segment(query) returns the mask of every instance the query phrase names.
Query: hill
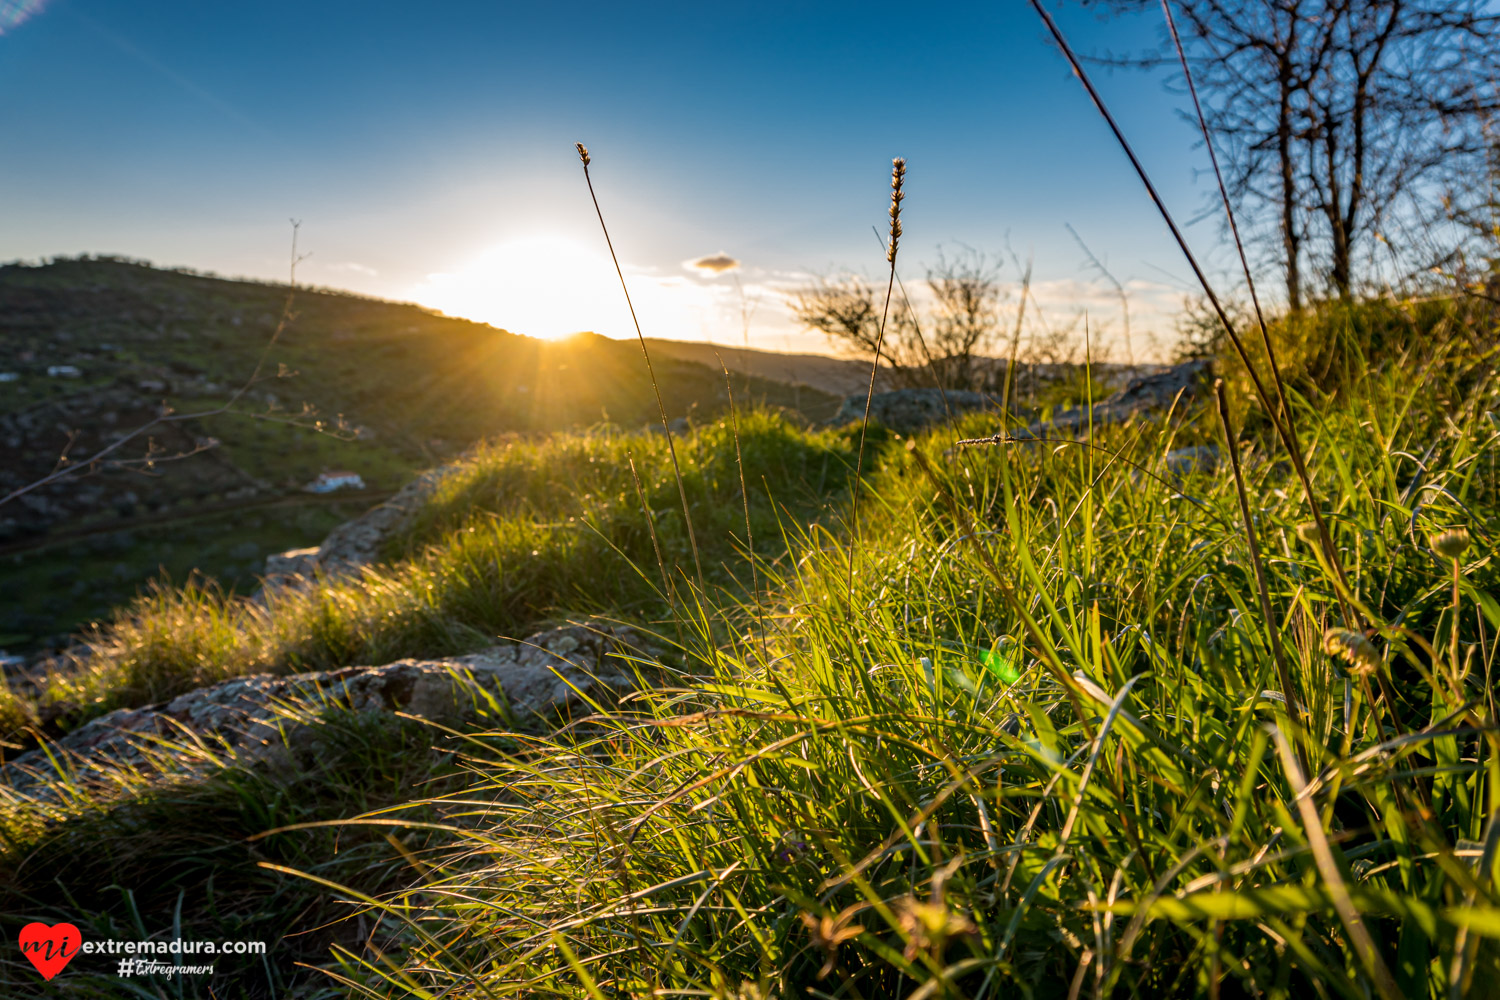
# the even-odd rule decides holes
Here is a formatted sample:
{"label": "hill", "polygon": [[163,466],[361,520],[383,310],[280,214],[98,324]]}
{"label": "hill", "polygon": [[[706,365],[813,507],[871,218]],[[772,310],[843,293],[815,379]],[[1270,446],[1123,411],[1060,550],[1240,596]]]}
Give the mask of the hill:
{"label": "hill", "polygon": [[[0,506],[0,589],[22,596],[0,611],[0,648],[23,649],[51,641],[127,599],[162,567],[179,580],[194,568],[242,590],[253,587],[267,553],[316,542],[333,526],[400,485],[415,472],[496,434],[539,434],[606,423],[636,428],[659,420],[638,344],[585,334],[559,342],[543,341],[404,304],[315,289],[290,289],[283,285],[233,280],[113,258],[83,258],[0,270],[0,496],[47,476],[62,456],[79,463],[167,410],[180,417],[120,446],[103,465]],[[723,372],[693,359],[662,356],[654,363],[669,418],[707,419],[728,405]],[[733,389],[738,403],[790,408],[811,421],[832,415],[839,400],[823,392],[752,373],[736,375]],[[326,470],[353,470],[369,488],[360,495],[309,496],[300,487]]]}
{"label": "hill", "polygon": [[[996,417],[975,415],[904,438],[858,426],[809,430],[768,411],[700,423],[678,441],[675,464],[659,435],[608,430],[493,441],[452,462],[361,572],[295,583],[251,601],[192,586],[156,590],[0,703],[0,927],[72,921],[91,938],[263,939],[266,957],[223,956],[199,993],[258,998],[698,995],[715,997],[1079,995],[1164,997],[1317,995],[1372,996],[1383,973],[1392,997],[1489,997],[1500,978],[1495,694],[1500,476],[1493,461],[1500,378],[1470,340],[1425,324],[1414,337],[1426,352],[1287,387],[1312,487],[1305,489],[1263,412],[1237,396],[1232,417],[1175,395],[1170,416],[1096,421],[1087,440],[1065,434],[1085,421],[1065,410],[1044,440],[956,444],[994,432]],[[45,996],[118,996],[114,961],[83,954]],[[35,970],[0,954],[0,994],[34,996]],[[856,522],[850,493],[856,463],[865,483]]]}

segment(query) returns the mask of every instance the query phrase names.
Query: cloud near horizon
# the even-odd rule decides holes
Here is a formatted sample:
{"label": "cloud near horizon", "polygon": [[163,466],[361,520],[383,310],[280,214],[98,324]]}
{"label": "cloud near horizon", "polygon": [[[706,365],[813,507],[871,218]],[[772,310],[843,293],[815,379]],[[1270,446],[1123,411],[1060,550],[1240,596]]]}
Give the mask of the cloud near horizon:
{"label": "cloud near horizon", "polygon": [[738,259],[732,257],[721,251],[715,254],[684,262],[684,267],[693,270],[709,272],[715,275],[738,269],[741,263]]}

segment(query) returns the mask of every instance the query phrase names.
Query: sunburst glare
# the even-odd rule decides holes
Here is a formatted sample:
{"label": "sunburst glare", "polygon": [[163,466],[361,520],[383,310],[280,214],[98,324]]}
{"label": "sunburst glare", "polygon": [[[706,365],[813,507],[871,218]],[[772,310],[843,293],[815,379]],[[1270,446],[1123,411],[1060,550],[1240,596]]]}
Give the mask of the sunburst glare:
{"label": "sunburst glare", "polygon": [[[614,337],[632,336],[634,331],[613,264],[607,255],[564,236],[541,235],[495,245],[456,271],[432,274],[409,294],[413,300],[451,315],[488,323],[530,336],[553,339],[588,330]],[[679,276],[659,276],[627,270],[626,275],[636,310],[646,335],[685,339],[711,339],[718,318],[715,290]]]}

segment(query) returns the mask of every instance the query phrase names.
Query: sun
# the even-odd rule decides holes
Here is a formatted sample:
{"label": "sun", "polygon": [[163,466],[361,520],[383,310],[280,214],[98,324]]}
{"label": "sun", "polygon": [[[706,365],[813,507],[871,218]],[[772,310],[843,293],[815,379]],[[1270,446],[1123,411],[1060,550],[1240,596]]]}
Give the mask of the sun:
{"label": "sun", "polygon": [[453,316],[476,320],[534,337],[554,339],[582,331],[617,332],[623,321],[628,327],[629,319],[613,265],[606,255],[564,236],[543,235],[505,242],[491,247],[456,272],[432,274],[410,294],[415,301]]}
{"label": "sun", "polygon": [[[556,340],[585,330],[616,338],[634,338],[635,330],[614,265],[606,251],[563,235],[540,234],[495,244],[453,272],[431,274],[404,297],[449,315],[488,323],[515,333]],[[624,271],[636,313],[645,336],[687,340],[711,340],[726,329],[725,319],[730,313],[729,289],[698,277],[624,263]]]}

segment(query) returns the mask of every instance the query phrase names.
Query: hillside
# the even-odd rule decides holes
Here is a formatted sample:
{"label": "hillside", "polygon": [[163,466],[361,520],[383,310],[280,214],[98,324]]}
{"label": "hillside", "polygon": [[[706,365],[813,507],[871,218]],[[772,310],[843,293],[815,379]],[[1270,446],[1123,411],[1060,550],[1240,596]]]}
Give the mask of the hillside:
{"label": "hillside", "polygon": [[[1235,392],[1232,438],[1215,407],[1173,394],[1172,417],[1094,409],[1087,440],[1075,410],[1057,414],[1045,439],[955,445],[996,431],[997,416],[977,415],[902,439],[872,426],[859,460],[860,428],[808,429],[766,410],[700,423],[677,442],[681,485],[661,435],[610,430],[494,441],[449,464],[360,572],[294,583],[251,601],[192,586],[155,590],[90,637],[87,653],[53,662],[0,701],[0,925],[73,920],[88,936],[266,940],[267,957],[222,956],[203,990],[245,998],[625,996],[1065,996],[1085,977],[1111,996],[1226,996],[1374,996],[1372,968],[1390,968],[1390,997],[1487,997],[1500,976],[1495,753],[1500,477],[1494,463],[1500,378],[1471,335],[1494,327],[1488,307],[1449,303],[1444,317],[1411,309],[1414,332],[1399,362],[1349,364],[1346,378],[1288,386],[1315,506],[1255,403]],[[84,954],[45,996],[118,996],[113,963]],[[35,973],[12,953],[0,956],[0,993],[32,988]],[[1383,303],[1326,317],[1334,334],[1408,307]],[[864,472],[857,523],[851,494],[855,464]]]}
{"label": "hillside", "polygon": [[[253,587],[267,553],[314,543],[330,528],[396,488],[415,472],[495,434],[536,434],[609,422],[629,429],[660,421],[638,345],[589,334],[551,343],[392,302],[298,288],[286,321],[287,287],[231,280],[112,259],[77,259],[0,270],[0,496],[49,474],[63,455],[77,463],[168,408],[177,415],[229,411],[159,426],[109,456],[111,463],[0,507],[0,589],[21,596],[0,610],[0,649],[24,649],[57,640],[79,623],[105,616],[163,567],[179,580],[195,569],[242,591]],[[728,405],[723,371],[692,359],[656,358],[656,370],[669,418],[707,419]],[[839,401],[823,391],[742,373],[733,386],[739,404],[792,408],[811,421],[832,415]],[[368,487],[362,495],[309,496],[300,487],[326,470],[353,470]]]}

